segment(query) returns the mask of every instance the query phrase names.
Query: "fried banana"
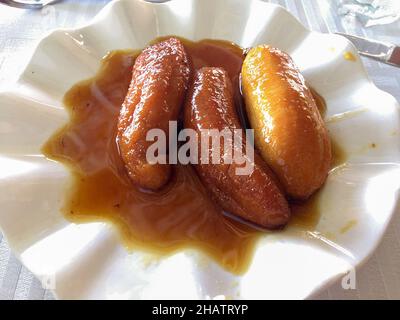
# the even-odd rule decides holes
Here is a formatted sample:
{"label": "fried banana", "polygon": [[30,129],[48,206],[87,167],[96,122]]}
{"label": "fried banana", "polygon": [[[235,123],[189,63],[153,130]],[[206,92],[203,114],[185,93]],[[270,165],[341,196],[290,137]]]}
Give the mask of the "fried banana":
{"label": "fried banana", "polygon": [[169,121],[177,120],[183,104],[191,73],[191,62],[181,42],[175,38],[171,38],[146,48],[137,58],[133,66],[132,79],[120,112],[118,123],[117,139],[121,155],[128,173],[132,181],[141,188],[155,190],[162,188],[168,181],[172,170],[168,164],[150,163],[146,157],[147,148],[154,142],[145,140],[150,129],[162,129],[168,138],[169,130]]}
{"label": "fried banana", "polygon": [[313,97],[303,77],[289,55],[277,49],[265,45],[261,45],[251,49],[244,60],[241,77],[242,81],[242,90],[245,100],[247,114],[251,126],[254,130],[255,144],[261,155],[277,176],[290,197],[297,199],[306,199],[322,186],[327,176],[331,163],[331,145],[327,130]]}
{"label": "fried banana", "polygon": [[[248,175],[238,175],[236,169],[242,165],[235,162],[228,164],[223,163],[215,164],[204,164],[199,160],[194,166],[202,182],[208,189],[211,195],[225,211],[265,228],[274,229],[284,226],[288,222],[290,215],[289,207],[284,195],[278,186],[272,173],[263,162],[259,155],[254,154],[254,165],[252,173]],[[227,129],[232,131],[238,129],[243,131],[235,109],[232,84],[226,72],[220,68],[204,67],[196,73],[194,81],[189,91],[184,111],[184,121],[185,127],[195,130],[200,137],[202,129],[216,129],[220,131]],[[234,145],[233,148],[239,148],[242,153],[245,148],[243,139],[240,146]],[[224,156],[225,150],[220,152],[220,157]],[[211,146],[207,153],[212,154]],[[199,148],[201,140],[198,138]]]}

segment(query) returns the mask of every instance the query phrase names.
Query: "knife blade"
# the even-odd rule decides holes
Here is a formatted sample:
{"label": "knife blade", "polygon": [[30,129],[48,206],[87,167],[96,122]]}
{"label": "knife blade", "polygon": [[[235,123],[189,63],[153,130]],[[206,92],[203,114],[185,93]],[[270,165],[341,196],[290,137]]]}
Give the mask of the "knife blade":
{"label": "knife blade", "polygon": [[393,44],[369,39],[347,34],[343,33],[337,33],[337,34],[345,37],[353,43],[357,49],[360,55],[368,57],[379,61],[388,64],[395,66],[400,67],[400,46]]}

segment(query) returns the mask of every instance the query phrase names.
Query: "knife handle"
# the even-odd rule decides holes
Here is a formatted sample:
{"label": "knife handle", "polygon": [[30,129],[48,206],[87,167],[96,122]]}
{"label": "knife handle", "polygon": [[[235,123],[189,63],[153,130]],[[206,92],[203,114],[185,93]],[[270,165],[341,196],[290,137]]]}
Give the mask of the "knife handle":
{"label": "knife handle", "polygon": [[388,58],[388,63],[392,64],[393,65],[400,67],[400,47],[396,46],[395,46],[391,54],[389,60]]}

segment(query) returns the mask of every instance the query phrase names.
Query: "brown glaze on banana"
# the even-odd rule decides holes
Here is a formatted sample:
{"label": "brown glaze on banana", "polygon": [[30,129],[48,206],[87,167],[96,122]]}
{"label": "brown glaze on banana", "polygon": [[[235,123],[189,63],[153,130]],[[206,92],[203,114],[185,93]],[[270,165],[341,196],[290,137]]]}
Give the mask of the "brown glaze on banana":
{"label": "brown glaze on banana", "polygon": [[246,109],[250,124],[255,132],[255,144],[263,158],[275,173],[289,195],[297,199],[306,199],[322,186],[327,176],[331,161],[331,144],[325,125],[311,93],[298,69],[287,54],[277,49],[262,45],[251,49],[246,56],[242,68],[242,91],[245,99]]}
{"label": "brown glaze on banana", "polygon": [[188,85],[191,71],[190,61],[181,42],[175,38],[171,38],[146,48],[136,59],[133,69],[132,78],[129,89],[121,109],[119,118],[117,139],[121,155],[131,179],[136,185],[145,189],[156,190],[164,186],[169,180],[171,169],[168,164],[149,164],[146,158],[146,151],[153,141],[146,141],[146,134],[150,129],[157,128],[163,130],[168,135],[169,121],[177,120],[180,112]]}
{"label": "brown glaze on banana", "polygon": [[[236,163],[230,164],[205,164],[199,163],[194,166],[202,182],[208,189],[212,196],[224,210],[241,218],[263,227],[272,229],[284,226],[289,221],[290,213],[287,201],[277,185],[272,174],[256,153],[254,159],[254,171],[249,175],[236,175],[236,168],[244,166]],[[226,129],[233,130],[242,128],[235,109],[233,97],[233,89],[227,73],[221,68],[206,67],[201,69],[196,73],[194,81],[189,91],[184,113],[184,127],[196,130],[200,137],[200,129],[214,129],[221,130]],[[245,143],[237,147],[244,153]],[[223,154],[223,146],[221,146],[221,158]],[[200,138],[198,141],[200,151]],[[213,150],[208,150],[209,155]]]}

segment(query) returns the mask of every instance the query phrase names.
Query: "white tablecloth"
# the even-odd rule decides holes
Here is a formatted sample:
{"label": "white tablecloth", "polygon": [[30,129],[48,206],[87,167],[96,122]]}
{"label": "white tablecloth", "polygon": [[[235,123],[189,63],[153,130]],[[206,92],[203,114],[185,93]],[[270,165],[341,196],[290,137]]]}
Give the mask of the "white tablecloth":
{"label": "white tablecloth", "polygon": [[[63,2],[37,10],[27,10],[11,8],[0,4],[0,91],[15,81],[27,62],[36,42],[51,29],[62,27],[72,27],[81,25],[97,14],[100,9],[109,1],[105,0],[72,0]],[[370,260],[357,271],[357,290],[343,290],[339,282],[313,298],[320,299],[400,299],[400,212],[396,213],[381,244]],[[310,29],[326,33],[331,32],[345,32],[393,42],[400,44],[400,21],[387,25],[365,28],[360,24],[353,24],[337,14],[337,0],[272,0],[271,2],[277,3],[285,7],[301,20]],[[6,241],[0,233],[0,299],[52,299],[51,292],[43,290],[39,281],[19,263],[10,250]],[[371,77],[378,87],[392,94],[400,101],[400,69],[382,64],[368,59],[363,59]]]}

